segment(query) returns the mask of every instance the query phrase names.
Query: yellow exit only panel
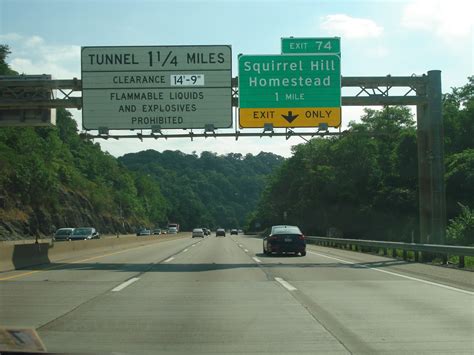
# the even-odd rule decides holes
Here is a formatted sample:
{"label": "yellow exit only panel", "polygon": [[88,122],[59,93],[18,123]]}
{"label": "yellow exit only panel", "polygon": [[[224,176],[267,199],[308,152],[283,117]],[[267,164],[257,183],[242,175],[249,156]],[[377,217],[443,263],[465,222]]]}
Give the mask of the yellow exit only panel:
{"label": "yellow exit only panel", "polygon": [[294,108],[244,108],[239,109],[239,124],[241,128],[263,128],[265,124],[272,124],[276,128],[286,127],[290,128],[303,127],[316,127],[325,122],[330,127],[339,127],[341,124],[341,107]]}

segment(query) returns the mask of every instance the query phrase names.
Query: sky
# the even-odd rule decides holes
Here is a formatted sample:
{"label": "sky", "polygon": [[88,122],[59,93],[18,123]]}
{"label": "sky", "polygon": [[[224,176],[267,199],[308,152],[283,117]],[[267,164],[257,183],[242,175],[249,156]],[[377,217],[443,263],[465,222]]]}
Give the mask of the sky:
{"label": "sky", "polygon": [[[441,70],[443,93],[467,83],[467,77],[474,74],[474,0],[349,1],[255,0],[215,0],[203,1],[195,0],[0,0],[0,43],[9,45],[12,53],[7,60],[13,69],[24,74],[51,74],[54,79],[81,78],[81,46],[231,45],[232,49],[233,77],[238,76],[237,54],[280,54],[281,37],[341,37],[341,75],[346,76],[400,76],[421,75],[430,70]],[[272,152],[287,157],[291,155],[291,146],[305,142],[300,137],[275,137],[271,138],[212,138],[154,140],[123,139],[118,141],[97,139],[103,149],[116,156],[148,149],[163,150],[180,150],[186,153],[210,151],[220,154]],[[363,107],[342,107],[343,129],[351,121],[357,121],[363,113]],[[83,114],[78,110],[70,110],[81,128]],[[352,93],[343,88],[343,95]]]}

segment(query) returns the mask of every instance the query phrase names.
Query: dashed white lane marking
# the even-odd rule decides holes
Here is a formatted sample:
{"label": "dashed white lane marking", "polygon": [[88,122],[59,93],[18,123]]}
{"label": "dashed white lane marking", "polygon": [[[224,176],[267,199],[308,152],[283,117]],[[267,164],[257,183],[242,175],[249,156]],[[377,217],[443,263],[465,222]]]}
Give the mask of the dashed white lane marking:
{"label": "dashed white lane marking", "polygon": [[174,257],[171,257],[167,259],[164,261],[166,263],[171,261],[174,260]]}
{"label": "dashed white lane marking", "polygon": [[297,290],[297,289],[286,281],[281,278],[277,277],[274,278],[274,279],[289,291],[293,291]]}
{"label": "dashed white lane marking", "polygon": [[258,263],[261,263],[262,261],[256,257],[252,257],[252,259]]}
{"label": "dashed white lane marking", "polygon": [[197,244],[193,244],[192,247],[195,247],[196,245]]}
{"label": "dashed white lane marking", "polygon": [[[464,293],[470,295],[474,295],[474,292],[469,291],[449,286],[429,281],[400,274],[393,272],[382,270],[377,268],[364,265],[357,264],[358,266],[359,266],[376,271],[400,277],[414,281],[416,281],[427,284],[459,292]],[[356,264],[356,263],[348,261],[343,259],[332,257],[322,254],[310,251],[308,252],[311,254],[316,255],[324,257],[342,262],[348,264]]]}
{"label": "dashed white lane marking", "polygon": [[185,249],[184,248],[183,253],[185,253],[190,249]]}
{"label": "dashed white lane marking", "polygon": [[112,292],[116,292],[120,291],[131,284],[139,280],[139,278],[132,278],[127,281],[121,284],[113,289],[112,288]]}
{"label": "dashed white lane marking", "polygon": [[244,251],[248,253],[250,251],[248,249],[244,249]]}

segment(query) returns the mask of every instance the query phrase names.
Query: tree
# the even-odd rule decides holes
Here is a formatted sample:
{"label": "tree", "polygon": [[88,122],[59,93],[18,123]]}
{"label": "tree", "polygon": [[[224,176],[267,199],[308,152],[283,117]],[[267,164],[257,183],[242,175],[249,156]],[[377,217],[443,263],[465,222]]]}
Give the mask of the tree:
{"label": "tree", "polygon": [[411,158],[408,166],[400,163],[398,159],[405,159],[414,149],[416,154],[413,116],[406,107],[392,107],[379,111],[367,110],[359,123],[351,123],[351,134],[335,138],[318,138],[294,148],[292,157],[286,161],[282,165],[273,175],[263,193],[253,219],[262,221],[266,226],[283,223],[283,215],[287,216],[285,223],[296,223],[307,233],[322,235],[326,234],[327,230],[335,228],[352,237],[380,239],[408,239],[411,231],[416,226],[416,220],[412,214],[416,212],[416,177],[408,176],[415,169],[416,175],[416,159]]}
{"label": "tree", "polygon": [[447,240],[449,244],[452,244],[468,246],[474,246],[474,211],[467,206],[459,204],[461,208],[461,212],[458,216],[451,220],[447,228]]}
{"label": "tree", "polygon": [[6,61],[6,59],[11,52],[8,45],[2,44],[0,44],[0,75],[18,75],[18,72],[12,70]]}
{"label": "tree", "polygon": [[474,149],[467,149],[459,153],[451,155],[446,158],[446,183],[447,211],[448,219],[453,218],[461,212],[461,206],[474,206]]}
{"label": "tree", "polygon": [[445,139],[445,145],[446,155],[448,155],[461,152],[466,149],[474,149],[474,76],[468,77],[468,83],[460,88],[453,88],[451,93],[443,95],[443,110]]}
{"label": "tree", "polygon": [[219,226],[227,228],[241,227],[245,224],[246,215],[254,209],[258,198],[263,188],[265,177],[277,166],[282,162],[283,158],[270,153],[261,153],[257,156],[236,154],[219,155],[211,152],[202,152],[199,157],[195,154],[189,155],[176,151],[170,151],[158,152],[149,150],[143,152],[125,155],[118,160],[128,168],[142,174],[146,174],[155,179],[167,202],[168,216],[171,221],[178,222],[184,230],[202,226],[213,228]]}

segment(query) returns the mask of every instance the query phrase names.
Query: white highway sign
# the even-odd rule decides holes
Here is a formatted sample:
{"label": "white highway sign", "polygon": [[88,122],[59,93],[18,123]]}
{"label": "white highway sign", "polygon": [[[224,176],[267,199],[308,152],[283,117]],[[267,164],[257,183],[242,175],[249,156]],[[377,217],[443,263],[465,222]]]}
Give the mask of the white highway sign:
{"label": "white highway sign", "polygon": [[87,131],[101,128],[114,129],[150,129],[154,127],[165,129],[189,129],[204,128],[208,125],[212,125],[216,128],[228,128],[232,126],[231,85],[231,46],[135,46],[131,47],[83,47],[81,56],[83,109],[83,126]]}

